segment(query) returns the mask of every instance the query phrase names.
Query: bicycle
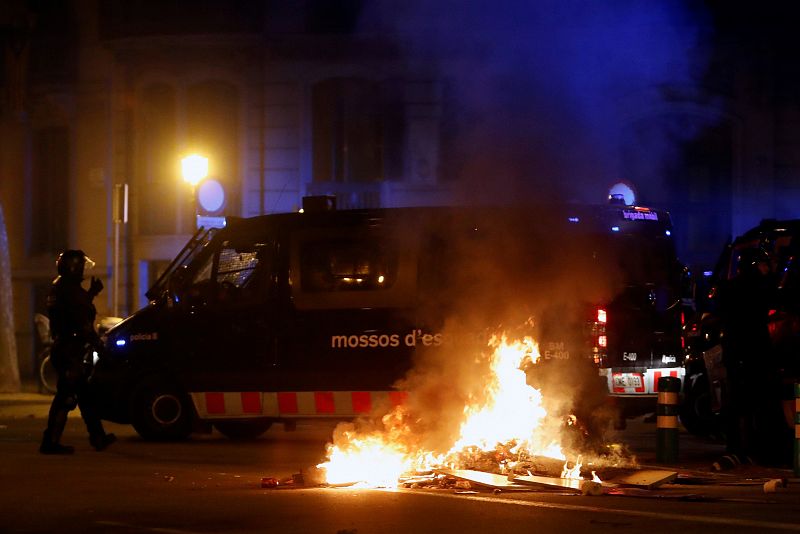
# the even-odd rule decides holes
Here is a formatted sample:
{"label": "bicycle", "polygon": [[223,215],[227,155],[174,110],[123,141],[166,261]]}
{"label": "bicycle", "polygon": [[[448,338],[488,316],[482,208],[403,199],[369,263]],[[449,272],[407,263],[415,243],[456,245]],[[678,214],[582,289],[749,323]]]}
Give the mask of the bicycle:
{"label": "bicycle", "polygon": [[38,363],[38,374],[40,389],[40,393],[46,393],[55,394],[57,387],[57,382],[58,378],[57,373],[51,362],[50,356],[51,346],[46,346],[39,354],[37,358]]}
{"label": "bicycle", "polygon": [[49,321],[48,317],[37,312],[34,316],[34,320],[37,332],[43,347],[37,355],[36,362],[37,375],[40,393],[48,393],[55,394],[57,387],[57,373],[51,362],[50,357],[52,346],[52,340],[50,332]]}
{"label": "bicycle", "polygon": [[[35,313],[34,320],[38,335],[43,346],[36,359],[37,365],[39,388],[39,393],[45,393],[56,394],[58,375],[50,359],[53,342],[50,332],[49,318],[41,313]],[[96,327],[98,331],[101,335],[122,320],[120,317],[101,317]]]}

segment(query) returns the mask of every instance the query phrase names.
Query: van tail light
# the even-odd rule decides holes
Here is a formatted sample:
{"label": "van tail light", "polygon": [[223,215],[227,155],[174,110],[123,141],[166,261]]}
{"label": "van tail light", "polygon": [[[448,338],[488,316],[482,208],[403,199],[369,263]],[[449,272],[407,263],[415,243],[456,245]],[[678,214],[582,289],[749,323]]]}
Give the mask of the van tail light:
{"label": "van tail light", "polygon": [[595,320],[592,324],[591,334],[592,354],[594,363],[600,366],[604,365],[607,355],[607,338],[606,329],[608,317],[607,309],[599,307],[596,310]]}

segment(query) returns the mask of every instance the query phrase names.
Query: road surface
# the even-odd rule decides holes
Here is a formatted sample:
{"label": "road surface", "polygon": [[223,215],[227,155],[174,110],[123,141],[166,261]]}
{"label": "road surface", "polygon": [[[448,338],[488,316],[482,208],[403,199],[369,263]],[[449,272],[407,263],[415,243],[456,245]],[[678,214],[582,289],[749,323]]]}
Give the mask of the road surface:
{"label": "road surface", "polygon": [[[793,480],[775,493],[763,493],[763,476],[792,476],[790,470],[725,474],[718,483],[694,486],[672,484],[647,493],[647,497],[565,495],[540,492],[498,493],[483,489],[473,493],[428,489],[379,490],[344,488],[262,489],[261,477],[285,478],[322,460],[334,423],[299,424],[295,432],[285,432],[279,424],[254,442],[234,442],[216,433],[200,435],[181,443],[152,443],[141,440],[129,426],[107,424],[121,439],[105,452],[95,452],[89,445],[81,419],[71,417],[63,441],[77,447],[74,456],[42,456],[37,450],[47,408],[46,396],[0,397],[0,532],[156,532],[160,533],[257,532],[352,534],[410,532],[478,533],[483,532],[727,532],[761,532],[800,531],[800,481]],[[642,451],[641,458],[646,462],[653,451],[646,448],[654,441],[655,425],[638,420],[617,437]],[[720,445],[682,437],[682,456],[689,456],[696,469],[718,453]]]}

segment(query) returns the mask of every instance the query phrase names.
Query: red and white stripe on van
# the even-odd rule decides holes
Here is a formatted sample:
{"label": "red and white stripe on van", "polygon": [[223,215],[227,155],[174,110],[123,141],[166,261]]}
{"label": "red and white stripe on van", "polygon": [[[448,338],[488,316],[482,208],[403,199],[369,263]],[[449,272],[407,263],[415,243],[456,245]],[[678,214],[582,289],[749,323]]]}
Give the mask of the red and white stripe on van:
{"label": "red and white stripe on van", "polygon": [[681,367],[674,368],[648,369],[643,372],[629,371],[618,368],[614,369],[605,368],[600,370],[600,375],[606,378],[609,392],[613,395],[654,395],[658,393],[658,382],[659,378],[669,376],[678,378],[683,380],[685,373],[685,369]]}
{"label": "red and white stripe on van", "polygon": [[192,392],[191,397],[198,415],[202,419],[249,418],[255,417],[344,418],[368,414],[375,408],[390,409],[405,402],[408,393],[401,391],[322,391],[300,392],[247,392]]}

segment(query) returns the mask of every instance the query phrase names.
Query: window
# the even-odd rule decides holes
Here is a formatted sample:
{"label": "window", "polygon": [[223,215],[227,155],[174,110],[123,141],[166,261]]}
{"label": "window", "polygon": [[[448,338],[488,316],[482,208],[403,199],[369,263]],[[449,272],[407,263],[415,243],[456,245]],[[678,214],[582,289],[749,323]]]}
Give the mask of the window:
{"label": "window", "polygon": [[148,235],[176,234],[177,226],[174,207],[179,203],[178,191],[181,184],[175,175],[176,143],[176,106],[174,89],[161,83],[147,87],[142,93],[142,141],[144,153],[137,163],[139,167],[139,174],[142,178],[138,183],[140,220],[138,224],[140,233]]}
{"label": "window", "polygon": [[[140,0],[101,0],[95,7],[98,16],[97,31],[101,39],[112,39],[153,35],[191,35],[257,33],[262,29],[268,4],[262,0],[238,0],[234,2],[226,2],[218,0],[162,0],[156,3]],[[62,2],[50,2],[57,5]]]}
{"label": "window", "polygon": [[[76,7],[67,2],[35,2],[28,4],[34,11],[35,21],[31,32],[29,70],[30,80],[36,84],[76,83],[78,77],[78,62],[79,40]],[[14,4],[3,1],[3,7]]]}
{"label": "window", "polygon": [[312,88],[313,168],[313,181],[323,181],[355,183],[377,182],[383,180],[383,123],[380,111],[380,93],[377,84],[366,80],[337,78],[319,82]]}
{"label": "window", "polygon": [[69,188],[69,144],[68,129],[64,127],[52,127],[36,131],[33,136],[32,196],[30,213],[36,214],[31,218],[31,235],[29,250],[31,254],[53,254],[66,248],[68,240]]}
{"label": "window", "polygon": [[231,284],[237,288],[245,286],[253,275],[258,263],[257,253],[254,251],[247,251],[241,252],[231,248],[224,248],[220,253],[218,269],[216,279],[218,283],[226,283]]}
{"label": "window", "polygon": [[300,255],[301,286],[305,292],[328,292],[378,290],[390,289],[396,280],[398,267],[398,259],[396,253],[389,251],[375,239],[341,239],[332,241],[313,241],[304,243]]}
{"label": "window", "polygon": [[306,28],[309,33],[318,34],[350,34],[355,32],[358,26],[359,16],[362,9],[362,0],[309,0],[306,9]]}
{"label": "window", "polygon": [[208,256],[202,266],[197,272],[192,279],[192,283],[195,285],[210,282],[213,264],[213,256]]}
{"label": "window", "polygon": [[225,215],[237,215],[239,176],[239,111],[240,101],[237,87],[226,82],[211,80],[190,86],[187,92],[187,146],[209,158],[209,177],[217,180],[223,185],[227,199]]}
{"label": "window", "polygon": [[257,243],[240,247],[225,241],[218,254],[209,255],[205,260],[192,278],[192,285],[209,285],[213,279],[215,285],[227,284],[238,289],[258,285],[258,278],[269,278],[270,265],[268,263],[271,245]]}
{"label": "window", "polygon": [[240,304],[252,304],[270,296],[272,288],[270,257],[271,245],[259,243],[238,246],[226,241],[217,253],[208,255],[194,275],[186,294],[192,305],[217,303]]}

